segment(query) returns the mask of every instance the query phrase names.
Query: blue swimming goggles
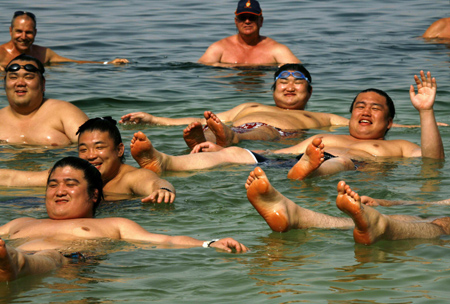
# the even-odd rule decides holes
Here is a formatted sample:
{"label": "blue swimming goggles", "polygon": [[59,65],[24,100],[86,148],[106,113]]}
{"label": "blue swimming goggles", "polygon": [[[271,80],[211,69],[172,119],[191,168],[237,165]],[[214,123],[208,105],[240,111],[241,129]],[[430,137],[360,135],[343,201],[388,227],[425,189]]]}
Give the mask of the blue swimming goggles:
{"label": "blue swimming goggles", "polygon": [[292,72],[287,71],[283,71],[279,73],[279,75],[275,78],[275,82],[276,81],[281,78],[282,79],[286,79],[290,76],[292,76],[296,79],[303,79],[310,83],[309,79],[302,73],[298,71]]}
{"label": "blue swimming goggles", "polygon": [[40,72],[42,73],[39,68],[38,68],[32,64],[29,64],[21,65],[14,63],[16,64],[11,64],[11,65],[7,67],[6,71],[9,72],[16,72],[23,68],[25,70],[28,72],[37,73],[35,72]]}

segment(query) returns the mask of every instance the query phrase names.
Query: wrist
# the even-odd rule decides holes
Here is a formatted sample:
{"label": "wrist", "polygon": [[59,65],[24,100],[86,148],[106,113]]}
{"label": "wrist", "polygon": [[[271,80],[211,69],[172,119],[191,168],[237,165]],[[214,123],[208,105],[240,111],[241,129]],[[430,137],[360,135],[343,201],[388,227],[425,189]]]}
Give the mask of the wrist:
{"label": "wrist", "polygon": [[170,189],[165,187],[161,187],[160,189],[165,190],[171,193],[172,193],[174,192]]}
{"label": "wrist", "polygon": [[212,243],[219,241],[219,239],[213,239],[209,241],[204,241],[202,247],[205,248],[210,248]]}

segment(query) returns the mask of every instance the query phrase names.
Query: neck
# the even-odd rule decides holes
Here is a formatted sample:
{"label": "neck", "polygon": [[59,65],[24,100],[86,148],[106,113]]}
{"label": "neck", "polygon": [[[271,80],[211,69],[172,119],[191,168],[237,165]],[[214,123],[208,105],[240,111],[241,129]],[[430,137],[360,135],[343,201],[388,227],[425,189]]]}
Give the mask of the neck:
{"label": "neck", "polygon": [[250,46],[254,46],[258,44],[261,40],[261,36],[257,33],[250,35],[243,35],[239,33],[237,34],[238,42],[241,44],[249,45]]}

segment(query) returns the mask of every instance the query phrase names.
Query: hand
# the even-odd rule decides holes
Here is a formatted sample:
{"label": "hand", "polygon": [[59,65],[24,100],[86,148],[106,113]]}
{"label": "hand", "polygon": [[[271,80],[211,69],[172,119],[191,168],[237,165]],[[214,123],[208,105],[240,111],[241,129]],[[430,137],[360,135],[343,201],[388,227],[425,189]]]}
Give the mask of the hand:
{"label": "hand", "polygon": [[223,147],[208,141],[207,141],[199,144],[198,144],[195,146],[194,147],[190,153],[192,154],[196,153],[205,152],[216,152],[221,150],[225,148]]}
{"label": "hand", "polygon": [[365,205],[374,207],[379,206],[379,203],[374,199],[370,197],[366,196],[361,196],[361,203]]}
{"label": "hand", "polygon": [[423,71],[420,71],[420,79],[416,74],[414,77],[417,87],[417,94],[415,94],[415,90],[413,85],[410,86],[410,98],[413,105],[418,111],[425,110],[432,110],[435,100],[436,93],[437,87],[435,78],[431,78],[431,74],[428,70],[426,77]]}
{"label": "hand", "polygon": [[118,122],[124,124],[130,123],[137,124],[142,123],[153,124],[156,117],[148,113],[142,112],[133,112],[122,116],[120,121]]}
{"label": "hand", "polygon": [[129,60],[122,58],[117,58],[109,62],[109,64],[123,64],[130,63]]}
{"label": "hand", "polygon": [[248,251],[249,249],[244,245],[240,243],[232,238],[225,238],[217,241],[211,244],[210,247],[221,249],[231,253],[233,248],[234,248],[237,253],[244,253]]}
{"label": "hand", "polygon": [[164,189],[158,189],[145,198],[144,197],[141,201],[144,203],[148,203],[149,202],[154,203],[158,203],[158,204],[163,202],[166,203],[173,203],[174,200],[176,196],[175,193],[168,191]]}

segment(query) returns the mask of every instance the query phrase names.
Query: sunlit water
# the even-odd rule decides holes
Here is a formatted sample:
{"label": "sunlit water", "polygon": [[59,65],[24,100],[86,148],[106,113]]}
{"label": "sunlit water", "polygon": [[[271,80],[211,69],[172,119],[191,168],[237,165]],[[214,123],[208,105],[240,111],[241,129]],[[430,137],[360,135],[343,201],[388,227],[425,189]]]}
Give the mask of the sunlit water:
{"label": "sunlit water", "polygon": [[[236,255],[201,248],[187,249],[158,249],[120,242],[99,241],[97,257],[41,277],[27,277],[8,284],[0,283],[0,297],[4,302],[17,303],[71,302],[76,303],[148,302],[177,303],[286,303],[291,302],[328,303],[401,303],[446,302],[449,296],[449,239],[383,242],[370,246],[354,245],[351,231],[312,229],[281,234],[272,232],[247,200],[244,185],[252,166],[229,166],[220,169],[163,175],[177,187],[178,198],[173,205],[144,205],[136,198],[105,205],[98,216],[123,216],[136,221],[150,231],[175,235],[188,235],[201,239],[231,236],[250,246],[252,253]],[[206,67],[195,63],[210,43],[234,33],[233,14],[237,1],[143,1],[54,1],[3,1],[0,38],[2,44],[10,39],[7,29],[14,10],[30,10],[38,16],[37,44],[51,47],[61,55],[73,58],[103,61],[119,57],[128,58],[133,62],[125,66],[61,64],[47,68],[46,96],[73,102],[91,117],[109,115],[117,119],[127,112],[140,110],[168,117],[199,116],[207,109],[220,112],[250,100],[272,105],[271,90],[273,69],[243,70]],[[419,37],[432,21],[445,16],[450,6],[448,1],[403,0],[399,1],[281,1],[261,1],[265,19],[262,33],[288,45],[312,72],[314,91],[307,110],[329,112],[347,116],[349,102],[360,89],[376,87],[386,90],[396,101],[398,123],[417,124],[419,117],[409,101],[408,90],[414,74],[422,70],[431,70],[438,82],[437,120],[448,123],[450,91],[449,80],[449,50],[443,45],[426,42]],[[334,204],[337,182],[343,179],[362,194],[391,199],[439,200],[450,197],[449,164],[410,159],[390,162],[375,172],[351,172],[299,182],[286,180],[287,169],[265,167],[272,184],[285,195],[307,208],[336,216],[342,215]],[[42,189],[0,188],[0,224],[23,216],[45,217]],[[60,157],[77,154],[74,148],[50,149],[1,146],[0,151],[1,167],[28,170],[44,170]],[[183,127],[121,127],[124,142],[128,143],[136,130],[143,130],[160,151],[177,155],[188,153],[181,135]],[[429,216],[449,215],[448,207],[398,206],[378,209],[384,213]],[[403,138],[420,143],[420,129],[392,129],[388,138]],[[278,143],[245,142],[240,146],[255,149],[272,149],[295,143],[291,141]],[[450,128],[441,128],[445,149],[449,150]],[[307,136],[329,130],[309,130]],[[6,105],[6,97],[1,91],[1,106]],[[135,164],[127,150],[127,164]],[[337,134],[346,134],[346,128],[334,130]]]}

